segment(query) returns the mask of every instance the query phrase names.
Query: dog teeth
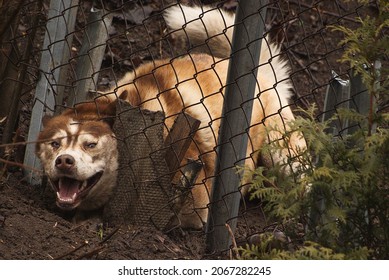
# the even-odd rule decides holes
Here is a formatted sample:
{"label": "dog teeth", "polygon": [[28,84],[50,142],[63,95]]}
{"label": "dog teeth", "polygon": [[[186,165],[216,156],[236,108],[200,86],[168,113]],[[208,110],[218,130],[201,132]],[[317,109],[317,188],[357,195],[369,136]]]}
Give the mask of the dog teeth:
{"label": "dog teeth", "polygon": [[80,191],[82,191],[87,188],[88,184],[87,180],[86,179],[82,184],[80,188]]}
{"label": "dog teeth", "polygon": [[65,202],[69,202],[71,203],[75,201],[77,195],[75,192],[72,197],[73,198],[63,198],[61,197],[59,192],[56,192],[57,198],[61,201]]}

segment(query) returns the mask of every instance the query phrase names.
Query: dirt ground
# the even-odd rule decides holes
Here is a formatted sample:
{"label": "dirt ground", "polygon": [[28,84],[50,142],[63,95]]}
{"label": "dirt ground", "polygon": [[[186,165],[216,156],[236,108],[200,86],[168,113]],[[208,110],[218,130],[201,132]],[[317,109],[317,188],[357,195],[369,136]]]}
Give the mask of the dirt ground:
{"label": "dirt ground", "polygon": [[[92,220],[77,224],[71,223],[71,214],[62,213],[56,208],[52,191],[31,186],[22,182],[21,173],[13,173],[9,180],[0,184],[0,259],[132,259],[136,260],[147,259],[221,259],[228,258],[228,252],[212,254],[205,250],[205,233],[201,230],[184,230],[177,228],[167,233],[162,232],[152,227],[133,226],[109,227],[101,230],[101,225]],[[261,219],[259,206],[254,203],[248,203],[245,208],[244,218],[239,223],[235,238],[238,245],[246,243],[245,235],[249,232],[255,233],[261,230],[260,225],[264,224]]]}
{"label": "dirt ground", "polygon": [[[20,168],[10,167],[4,177],[0,179],[0,259],[203,259],[228,258],[226,254],[208,254],[205,249],[205,235],[203,231],[192,231],[175,229],[167,234],[150,227],[130,226],[116,228],[101,228],[93,221],[75,225],[71,221],[71,217],[64,215],[55,207],[53,195],[49,189],[25,184]],[[275,26],[283,26],[273,30],[274,35],[286,46],[285,51],[292,65],[292,79],[295,86],[294,102],[299,106],[305,107],[315,102],[322,109],[326,86],[331,78],[331,69],[343,74],[347,68],[337,62],[341,49],[338,44],[342,36],[325,28],[330,24],[339,23],[354,24],[355,5],[336,1],[332,4],[322,0],[312,6],[312,1],[281,1],[268,10],[268,22]],[[136,13],[125,20],[118,14],[115,19],[111,31],[110,48],[103,63],[103,69],[100,75],[100,84],[102,88],[112,80],[112,69],[120,75],[140,63],[154,58],[170,56],[171,52],[169,40],[157,41],[164,31],[163,24],[155,24],[154,20],[160,20],[161,16],[158,10],[172,1],[144,1],[144,15],[152,19],[136,26],[136,22],[142,22],[142,17],[138,18]],[[241,217],[235,237],[239,245],[243,244],[250,235],[261,232],[268,226],[264,221],[258,202],[251,202],[241,209]],[[114,9],[120,6],[119,1],[108,1]],[[233,9],[235,1],[227,1],[225,7]],[[90,7],[90,2],[85,2],[82,7],[86,12]],[[131,57],[125,56],[133,49],[138,50]],[[3,128],[0,123],[0,135]],[[116,64],[112,68],[112,60]],[[83,21],[76,23],[81,26]]]}
{"label": "dirt ground", "polygon": [[204,237],[202,232],[192,232],[176,231],[167,235],[151,227],[142,227],[132,226],[120,228],[109,228],[104,230],[103,234],[99,234],[98,225],[92,221],[76,225],[68,220],[72,220],[56,210],[52,200],[47,199],[50,195],[45,196],[45,192],[22,183],[18,180],[11,180],[1,186],[0,206],[0,217],[1,221],[0,230],[0,259],[141,259],[200,259],[204,257]]}

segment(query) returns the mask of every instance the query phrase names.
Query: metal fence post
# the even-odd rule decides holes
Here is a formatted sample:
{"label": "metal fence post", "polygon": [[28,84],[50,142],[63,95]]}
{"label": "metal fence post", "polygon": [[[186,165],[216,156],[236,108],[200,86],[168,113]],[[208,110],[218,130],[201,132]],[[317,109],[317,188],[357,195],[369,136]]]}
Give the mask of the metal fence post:
{"label": "metal fence post", "polygon": [[[361,74],[356,74],[354,70],[350,70],[350,109],[353,109],[363,115],[368,116],[369,112],[370,97],[370,93],[368,92],[367,87],[363,84]],[[351,123],[351,125],[348,129],[349,134],[355,133],[356,131],[360,129],[359,124]]]}
{"label": "metal fence post", "polygon": [[68,99],[68,106],[72,106],[79,102],[87,99],[89,91],[97,91],[96,87],[100,68],[103,60],[108,37],[109,37],[108,30],[112,22],[113,15],[104,16],[104,11],[100,10],[92,9],[88,19],[88,21],[78,58],[77,59],[76,80],[74,88],[74,94],[71,94]]}
{"label": "metal fence post", "polygon": [[[33,142],[37,139],[39,132],[42,127],[42,119],[47,111],[54,112],[55,106],[63,100],[55,100],[62,98],[58,91],[63,90],[60,80],[65,78],[63,64],[68,60],[70,53],[69,47],[71,44],[72,38],[67,35],[73,32],[76,19],[76,15],[78,8],[78,0],[65,0],[59,1],[55,0],[51,0],[48,17],[48,21],[46,25],[46,31],[40,65],[41,76],[37,84],[35,95],[34,105],[32,110],[30,124],[27,141],[32,144],[26,145],[26,151],[24,161],[24,165],[36,169],[41,169],[38,161],[35,155],[35,150]],[[25,170],[28,183],[39,184],[41,179],[39,173],[37,177],[29,167]]]}
{"label": "metal fence post", "polygon": [[[360,74],[356,74],[352,68],[349,75],[350,80],[343,80],[332,70],[332,75],[333,79],[327,87],[327,91],[325,97],[324,112],[322,116],[322,122],[325,122],[336,114],[337,108],[352,109],[363,115],[368,115],[369,107],[369,93],[365,85],[364,85]],[[319,187],[315,192],[315,203],[310,212],[310,227],[313,229],[320,225],[320,223],[325,223],[330,221],[323,220],[322,215],[326,210],[326,205],[325,196]],[[327,132],[327,133],[331,133],[335,136],[344,136],[353,134],[360,128],[358,123],[354,123],[346,119],[338,119],[340,120],[331,122]],[[319,157],[316,161],[316,165],[318,165],[321,159]]]}
{"label": "metal fence post", "polygon": [[[337,108],[349,108],[350,94],[350,81],[348,80],[341,79],[338,74],[334,71],[331,72],[332,78],[330,82],[327,87],[326,92],[324,104],[324,111],[320,118],[322,122],[328,121],[336,112]],[[326,206],[325,202],[325,197],[321,189],[317,188],[314,194],[314,207],[311,208],[309,216],[310,216],[310,224],[311,228],[316,228],[322,220],[322,214],[325,210]],[[335,136],[340,135],[347,133],[348,125],[347,120],[341,120],[344,122],[338,121],[332,121],[326,132],[331,133]],[[320,161],[320,158],[317,158],[315,164],[318,165]]]}
{"label": "metal fence post", "polygon": [[246,154],[248,137],[247,132],[251,119],[254,93],[257,81],[256,77],[260,54],[261,44],[261,38],[263,38],[267,0],[247,0],[240,1],[237,11],[233,36],[232,49],[226,86],[222,118],[218,143],[216,168],[207,227],[207,251],[212,252],[219,252],[227,250],[232,242],[226,223],[235,232],[241,196],[239,190],[241,178],[237,171],[236,166],[243,165]]}
{"label": "metal fence post", "polygon": [[[332,117],[336,112],[336,108],[349,108],[350,94],[350,81],[341,79],[336,72],[332,71],[332,79],[327,87],[325,98],[324,107],[324,112],[322,116],[322,122],[326,121]],[[330,131],[327,132],[335,135],[346,133],[347,135],[348,122],[344,119],[342,123],[336,122],[331,123]]]}

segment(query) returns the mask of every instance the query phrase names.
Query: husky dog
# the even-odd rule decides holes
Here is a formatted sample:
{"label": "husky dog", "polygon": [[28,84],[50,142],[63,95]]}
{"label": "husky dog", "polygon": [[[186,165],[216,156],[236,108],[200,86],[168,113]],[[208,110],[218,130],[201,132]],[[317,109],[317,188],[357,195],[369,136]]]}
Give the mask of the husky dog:
{"label": "husky dog", "polygon": [[111,117],[115,115],[115,106],[104,99],[97,102],[90,102],[77,105],[74,109],[68,109],[58,116],[50,118],[46,116],[43,120],[44,129],[40,132],[36,146],[36,154],[40,159],[45,173],[48,177],[57,197],[56,202],[59,208],[66,210],[72,210],[76,208],[83,210],[93,210],[102,207],[108,200],[116,181],[118,165],[118,158],[117,143],[111,128],[113,124]]}
{"label": "husky dog", "polygon": [[[215,149],[217,142],[223,103],[223,94],[227,76],[228,62],[225,58],[229,56],[232,36],[232,28],[227,28],[234,24],[234,15],[216,9],[205,12],[200,7],[172,6],[164,12],[164,17],[169,30],[178,30],[175,34],[180,37],[186,36],[193,44],[203,44],[209,36],[214,39],[207,40],[207,48],[213,54],[198,53],[190,54],[172,59],[164,59],[146,63],[125,75],[113,88],[91,102],[84,103],[44,122],[44,130],[40,133],[36,149],[45,171],[57,195],[57,205],[63,209],[72,209],[91,210],[102,206],[107,202],[116,182],[118,163],[118,154],[115,137],[112,129],[115,113],[114,101],[118,98],[124,99],[132,105],[153,111],[163,111],[165,115],[165,136],[173,125],[175,117],[182,111],[202,122],[183,160],[196,159],[202,161],[203,167],[191,191],[191,195],[184,204],[178,215],[178,221],[183,228],[201,228],[207,220],[209,198],[215,165]],[[250,128],[248,132],[249,140],[245,165],[252,169],[256,167],[262,146],[268,141],[282,141],[281,132],[288,130],[288,123],[295,118],[288,104],[292,86],[288,79],[289,67],[279,54],[279,48],[263,39],[257,78],[258,84],[255,94]],[[291,136],[285,146],[285,150],[278,155],[274,155],[273,159],[282,163],[295,152],[305,148],[305,140],[297,133]],[[267,132],[266,127],[277,127],[280,132]]]}

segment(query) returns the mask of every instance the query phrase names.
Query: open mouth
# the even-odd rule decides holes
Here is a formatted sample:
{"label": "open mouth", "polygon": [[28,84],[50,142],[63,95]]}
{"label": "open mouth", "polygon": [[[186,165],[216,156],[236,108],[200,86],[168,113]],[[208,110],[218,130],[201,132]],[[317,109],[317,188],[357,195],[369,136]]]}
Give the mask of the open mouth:
{"label": "open mouth", "polygon": [[67,210],[71,210],[77,207],[81,202],[81,201],[97,183],[100,179],[103,173],[102,171],[97,173],[88,179],[84,181],[80,181],[74,178],[66,177],[62,177],[55,181],[52,181],[52,185],[57,196],[57,205],[62,209]]}

